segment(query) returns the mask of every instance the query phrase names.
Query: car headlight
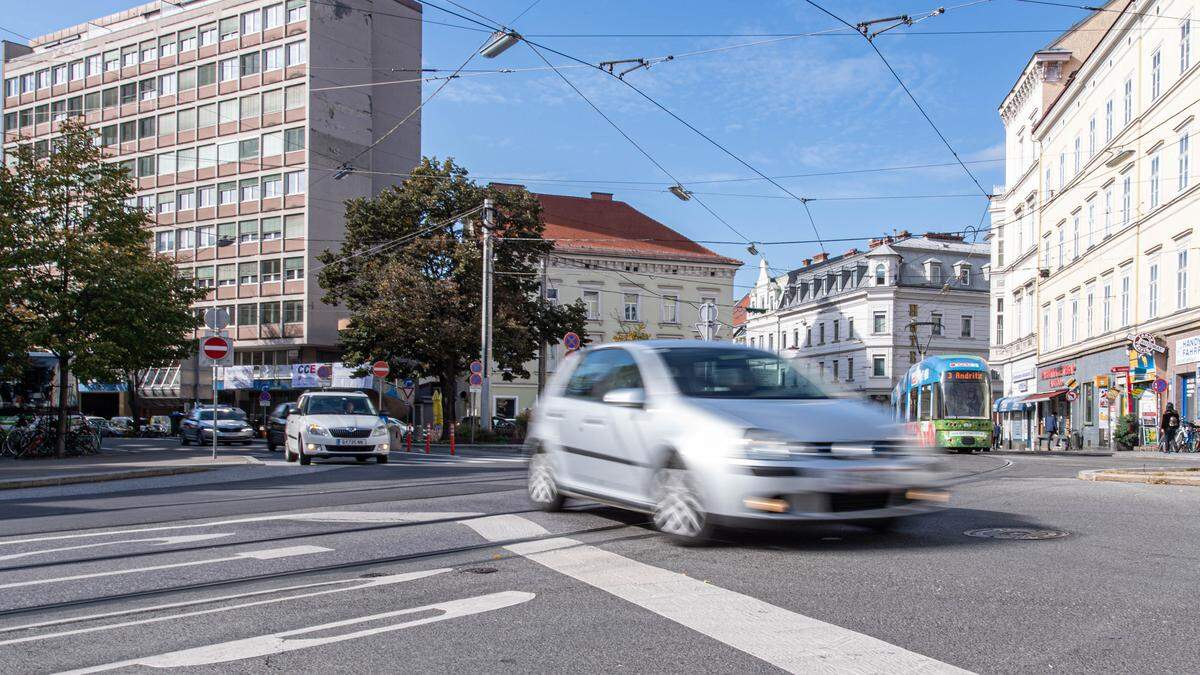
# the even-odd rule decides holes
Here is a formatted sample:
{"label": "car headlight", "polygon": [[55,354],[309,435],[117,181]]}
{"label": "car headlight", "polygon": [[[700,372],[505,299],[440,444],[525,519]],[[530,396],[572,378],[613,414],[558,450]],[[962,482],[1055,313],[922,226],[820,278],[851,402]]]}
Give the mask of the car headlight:
{"label": "car headlight", "polygon": [[376,436],[383,436],[388,435],[388,428],[386,424],[379,424],[373,428],[371,435]]}
{"label": "car headlight", "polygon": [[793,444],[783,435],[763,429],[747,429],[737,445],[737,454],[746,458],[775,460],[788,459],[793,451]]}
{"label": "car headlight", "polygon": [[310,435],[319,436],[331,436],[328,430],[318,424],[313,423],[308,425],[307,430]]}

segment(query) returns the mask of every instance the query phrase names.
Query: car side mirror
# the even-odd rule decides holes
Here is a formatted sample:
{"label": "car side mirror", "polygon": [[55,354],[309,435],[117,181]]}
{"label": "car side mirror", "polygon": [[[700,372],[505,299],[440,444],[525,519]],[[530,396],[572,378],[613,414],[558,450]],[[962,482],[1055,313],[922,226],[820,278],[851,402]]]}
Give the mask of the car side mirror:
{"label": "car side mirror", "polygon": [[643,388],[623,388],[611,390],[604,395],[602,399],[603,403],[614,406],[632,408],[643,408],[645,404],[645,393]]}

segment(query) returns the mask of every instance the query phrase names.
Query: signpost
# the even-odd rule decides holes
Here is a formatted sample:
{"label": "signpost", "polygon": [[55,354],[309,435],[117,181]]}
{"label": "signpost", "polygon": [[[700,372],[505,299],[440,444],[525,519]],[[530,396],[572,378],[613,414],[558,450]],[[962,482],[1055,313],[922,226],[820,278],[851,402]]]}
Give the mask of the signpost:
{"label": "signpost", "polygon": [[471,363],[471,372],[469,376],[469,388],[472,399],[472,408],[476,410],[479,417],[477,424],[472,426],[471,435],[471,442],[475,443],[475,429],[482,426],[482,421],[483,407],[479,405],[483,382],[482,373],[476,370],[476,366],[481,364],[477,361]]}
{"label": "signpost", "polygon": [[380,360],[372,364],[371,372],[377,380],[378,392],[378,414],[384,415],[382,404],[383,394],[383,383],[390,371],[389,365],[386,361]]}
{"label": "signpost", "polygon": [[700,305],[698,309],[699,321],[696,325],[696,328],[700,334],[702,340],[709,341],[715,340],[720,326],[717,320],[718,313],[717,306],[713,303],[707,302]]}
{"label": "signpost", "polygon": [[[232,340],[220,332],[213,332],[204,336],[201,340],[198,358],[201,365],[210,365],[212,369],[212,391],[213,395],[212,426],[212,457],[215,461],[217,455],[217,417],[218,391],[217,387],[218,377],[218,366],[232,366],[234,353]],[[211,326],[219,326],[224,327],[228,325],[228,313],[223,310],[210,309],[206,313],[205,320]],[[212,328],[216,331],[221,328]]]}

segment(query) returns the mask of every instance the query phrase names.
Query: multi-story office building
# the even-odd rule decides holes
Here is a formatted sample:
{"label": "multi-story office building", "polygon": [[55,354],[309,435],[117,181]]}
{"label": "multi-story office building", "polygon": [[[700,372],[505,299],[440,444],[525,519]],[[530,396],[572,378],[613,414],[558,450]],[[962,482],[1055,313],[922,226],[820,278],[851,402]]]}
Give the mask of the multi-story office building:
{"label": "multi-story office building", "polygon": [[[1050,413],[1065,419],[1087,444],[1107,443],[1120,413],[1133,412],[1152,425],[1162,405],[1172,400],[1188,418],[1196,417],[1195,372],[1200,353],[1200,299],[1195,288],[1196,238],[1192,232],[1200,216],[1193,151],[1199,86],[1192,36],[1198,3],[1191,0],[1139,2],[1112,0],[1033,57],[999,109],[1006,128],[1007,185],[993,210],[993,309],[1007,332],[996,331],[992,357],[1010,367],[1007,436],[1020,443],[1038,435],[1041,420]],[[1136,342],[1148,355],[1130,360],[1130,348]]]}
{"label": "multi-story office building", "polygon": [[[591,345],[611,341],[616,334],[641,326],[653,339],[698,339],[698,307],[705,302],[717,306],[718,340],[732,339],[732,285],[742,261],[719,255],[607,193],[594,192],[588,197],[535,194],[541,205],[545,237],[554,242],[554,250],[546,262],[546,284],[549,300],[563,305],[583,301],[587,316],[586,333]],[[492,410],[503,416],[513,416],[534,404],[538,390],[537,378],[505,382],[498,372],[491,379]],[[548,349],[546,369],[549,374],[555,372],[564,355],[561,343]],[[527,366],[531,373],[537,370],[536,362]]]}
{"label": "multi-story office building", "polygon": [[[343,240],[343,201],[375,194],[417,163],[420,152],[420,116],[395,125],[419,105],[420,86],[344,87],[369,82],[380,72],[421,66],[421,7],[415,1],[398,0],[376,13],[371,2],[308,3],[303,0],[161,0],[61,30],[23,44],[4,42],[4,149],[31,142],[38,154],[46,154],[62,120],[81,117],[94,128],[104,153],[130,170],[138,189],[137,202],[150,213],[155,251],[176,261],[180,271],[211,291],[198,308],[226,306],[232,318],[238,363],[252,369],[252,377],[224,383],[227,389],[254,388],[289,389],[292,364],[336,360],[337,326],[345,312],[321,302],[316,256]],[[211,396],[210,375],[189,362],[152,372],[143,394],[171,407]],[[335,177],[336,170],[347,161],[356,171]]]}
{"label": "multi-story office building", "polygon": [[885,404],[897,380],[924,355],[961,354],[985,357],[988,349],[988,315],[987,244],[966,243],[961,236],[930,233],[919,237],[902,231],[898,236],[872,240],[867,251],[852,249],[839,256],[818,255],[784,275],[772,276],[766,261],[762,259],[756,287],[749,295],[744,334],[748,344],[794,358],[798,366],[819,381],[833,383]]}

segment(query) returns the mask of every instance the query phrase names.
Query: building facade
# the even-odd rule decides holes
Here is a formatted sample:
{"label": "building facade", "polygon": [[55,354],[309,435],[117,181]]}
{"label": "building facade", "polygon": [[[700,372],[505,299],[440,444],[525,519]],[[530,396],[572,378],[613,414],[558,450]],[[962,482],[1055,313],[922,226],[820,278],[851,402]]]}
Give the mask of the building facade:
{"label": "building facade", "polygon": [[814,379],[844,388],[882,403],[888,402],[896,380],[925,355],[954,353],[986,357],[988,346],[988,281],[985,274],[988,261],[988,245],[965,242],[961,236],[934,233],[915,237],[904,231],[897,236],[872,240],[867,251],[852,249],[839,256],[817,255],[799,268],[775,277],[762,259],[756,287],[749,296],[744,336],[749,345],[786,355]]}
{"label": "building facade", "polygon": [[[6,153],[21,143],[32,143],[37,154],[47,154],[61,122],[81,116],[97,133],[97,142],[108,157],[128,168],[138,188],[137,203],[150,213],[154,251],[175,261],[180,272],[211,291],[196,311],[222,306],[229,311],[238,365],[252,369],[253,379],[217,383],[231,403],[257,400],[257,388],[277,389],[276,398],[288,398],[293,364],[337,361],[337,330],[344,311],[321,302],[316,256],[342,242],[344,200],[372,196],[396,180],[379,172],[406,173],[420,158],[420,114],[396,128],[397,121],[419,105],[420,86],[336,88],[343,85],[370,82],[379,69],[419,68],[421,61],[421,6],[410,0],[391,2],[386,13],[372,13],[370,2],[308,3],[303,0],[162,0],[61,30],[23,44],[4,42],[3,142]],[[192,360],[148,373],[142,395],[168,409],[211,398],[212,377]],[[357,171],[335,178],[336,169],[350,160]]]}
{"label": "building facade", "polygon": [[1196,290],[1197,236],[1192,233],[1200,213],[1193,148],[1197,129],[1194,119],[1200,87],[1192,41],[1195,1],[1178,0],[1153,3],[1113,0],[1033,56],[999,110],[1006,129],[1006,182],[992,210],[993,306],[998,327],[992,349],[993,363],[1009,369],[1006,435],[1016,444],[1027,444],[1040,435],[1047,415],[1059,417],[1084,445],[1107,445],[1121,413],[1134,413],[1152,429],[1164,404],[1173,401],[1189,419],[1197,416],[1194,392],[1197,356],[1192,339],[1200,329],[1200,296]]}
{"label": "building facade", "polygon": [[[706,302],[717,305],[718,340],[730,340],[733,334],[733,278],[742,262],[715,253],[607,193],[594,192],[588,197],[535,194],[542,208],[545,238],[554,241],[554,251],[547,261],[546,281],[547,295],[552,302],[566,305],[582,300],[587,310],[586,338],[591,345],[610,341],[620,333],[641,327],[654,339],[698,339],[698,306]],[[491,386],[494,413],[509,418],[534,405],[538,390],[538,377],[505,382],[502,373],[492,373]],[[565,355],[561,343],[547,348],[546,374],[554,373]],[[538,371],[536,363],[526,366],[532,374]]]}

